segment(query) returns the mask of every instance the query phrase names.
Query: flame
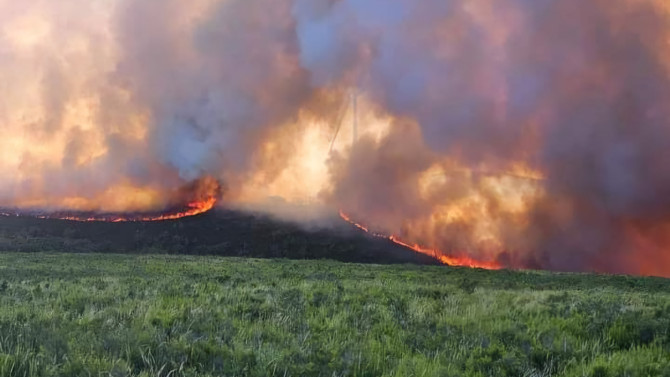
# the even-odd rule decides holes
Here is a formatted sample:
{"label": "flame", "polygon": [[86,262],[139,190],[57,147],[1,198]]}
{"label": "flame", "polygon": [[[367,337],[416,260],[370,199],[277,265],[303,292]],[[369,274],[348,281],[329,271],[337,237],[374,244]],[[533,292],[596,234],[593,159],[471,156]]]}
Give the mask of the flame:
{"label": "flame", "polygon": [[[194,201],[187,204],[185,209],[161,214],[105,214],[83,215],[63,215],[59,214],[37,215],[36,218],[43,219],[52,219],[82,222],[151,222],[173,220],[199,215],[207,212],[213,209],[217,202],[215,196],[204,200]],[[21,212],[0,212],[0,216],[9,217],[21,216]]]}
{"label": "flame", "polygon": [[220,183],[212,177],[205,177],[189,183],[173,193],[169,203],[165,210],[158,212],[73,212],[53,212],[47,213],[21,210],[0,212],[0,216],[31,216],[42,219],[53,219],[83,222],[150,222],[181,219],[181,218],[199,215],[212,210],[222,195],[222,189]]}
{"label": "flame", "polygon": [[85,222],[152,222],[159,221],[174,220],[197,215],[205,213],[213,209],[217,201],[216,198],[213,197],[202,201],[195,201],[187,204],[185,210],[175,212],[171,213],[151,215],[134,214],[126,215],[97,215],[85,217],[86,216],[52,216],[46,215],[37,217],[44,219],[54,219],[74,221]]}
{"label": "flame", "polygon": [[340,209],[339,216],[345,221],[359,229],[375,237],[382,238],[386,238],[396,244],[412,250],[419,253],[433,257],[442,263],[451,266],[458,266],[476,268],[481,268],[491,270],[496,270],[504,268],[501,264],[495,261],[478,260],[468,256],[458,256],[448,255],[439,250],[425,247],[415,243],[409,243],[394,235],[384,235],[386,234],[371,231],[368,227],[355,221]]}

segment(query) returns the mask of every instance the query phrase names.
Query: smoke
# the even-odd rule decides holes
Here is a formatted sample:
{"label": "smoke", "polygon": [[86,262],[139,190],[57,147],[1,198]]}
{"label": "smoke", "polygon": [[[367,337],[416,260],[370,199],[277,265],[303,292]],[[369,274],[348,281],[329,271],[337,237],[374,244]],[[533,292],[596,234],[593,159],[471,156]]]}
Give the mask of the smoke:
{"label": "smoke", "polygon": [[[641,1],[541,1],[459,2],[429,1],[411,5],[406,2],[322,2],[328,13],[298,11],[298,19],[327,43],[312,37],[301,39],[302,63],[315,74],[316,83],[346,80],[349,71],[376,103],[395,117],[410,118],[420,126],[425,145],[435,153],[434,164],[445,158],[475,174],[438,183],[444,194],[430,198],[406,190],[407,180],[419,182],[416,175],[427,170],[425,151],[401,130],[403,141],[388,154],[389,143],[366,148],[374,154],[354,152],[344,179],[337,180],[336,196],[364,198],[349,205],[370,223],[403,222],[387,226],[412,238],[454,252],[462,250],[481,255],[497,254],[508,263],[556,269],[668,273],[667,241],[661,229],[667,228],[669,171],[664,164],[670,134],[667,130],[669,93],[668,46],[670,19],[661,2]],[[477,176],[477,171],[512,172],[521,165],[542,175],[543,181],[513,183],[518,199],[499,189],[508,185],[499,180],[491,190],[491,178]],[[342,61],[344,72],[332,70],[326,61]],[[521,211],[509,202],[521,200]],[[351,35],[358,37],[352,47]]]}
{"label": "smoke", "polygon": [[[207,176],[225,183],[227,203],[247,203],[277,197],[284,201],[340,208],[366,224],[445,253],[497,260],[509,266],[669,275],[670,185],[668,121],[670,117],[670,7],[661,0],[541,0],[462,1],[346,0],[148,0],[64,1],[56,5],[46,0],[0,1],[0,175],[0,205],[110,211],[152,210],[170,203],[174,190]],[[354,87],[359,95],[359,139],[351,144],[352,110],[347,110],[348,92]],[[344,125],[330,153],[329,143],[340,123]]]}

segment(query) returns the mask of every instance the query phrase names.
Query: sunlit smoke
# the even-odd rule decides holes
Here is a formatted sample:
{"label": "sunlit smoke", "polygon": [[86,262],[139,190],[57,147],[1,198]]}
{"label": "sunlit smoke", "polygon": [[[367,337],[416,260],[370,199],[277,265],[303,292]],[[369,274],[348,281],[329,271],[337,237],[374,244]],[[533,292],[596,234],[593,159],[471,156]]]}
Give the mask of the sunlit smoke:
{"label": "sunlit smoke", "polygon": [[154,213],[197,205],[175,193],[204,179],[225,186],[221,203],[274,210],[279,202],[344,212],[356,221],[410,245],[495,266],[670,275],[670,172],[665,163],[670,157],[670,7],[665,0],[498,0],[422,0],[195,0],[16,1],[0,0],[0,207],[36,212],[109,214]]}

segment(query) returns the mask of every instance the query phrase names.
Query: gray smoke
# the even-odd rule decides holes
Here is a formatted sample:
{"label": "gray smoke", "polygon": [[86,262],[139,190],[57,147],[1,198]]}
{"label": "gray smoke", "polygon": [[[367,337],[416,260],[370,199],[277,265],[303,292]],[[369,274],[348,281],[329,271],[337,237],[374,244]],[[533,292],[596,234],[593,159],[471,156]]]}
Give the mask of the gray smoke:
{"label": "gray smoke", "polygon": [[[500,1],[496,2],[428,1],[409,3],[405,1],[324,1],[297,1],[294,8],[301,37],[301,62],[311,71],[314,83],[323,84],[352,78],[393,115],[414,119],[420,126],[424,142],[437,154],[457,158],[468,166],[504,167],[519,159],[545,174],[546,202],[535,203],[529,224],[520,232],[508,235],[508,252],[527,256],[523,264],[558,269],[634,271],[645,267],[635,265],[636,252],[641,260],[644,247],[657,266],[651,273],[668,274],[667,240],[649,228],[668,229],[670,172],[666,165],[670,135],[667,127],[670,95],[667,42],[670,19],[659,3],[623,1]],[[425,206],[412,195],[403,195],[398,180],[408,179],[426,166],[420,146],[408,153],[411,143],[392,155],[404,161],[381,158],[397,167],[415,166],[399,176],[393,168],[385,174],[384,162],[361,175],[362,161],[375,161],[386,153],[385,146],[351,165],[355,168],[343,174],[336,195],[366,198],[354,204],[362,213],[379,214],[382,222],[391,206],[408,217]],[[456,224],[449,229],[436,229],[441,235],[453,233],[452,243],[466,224]],[[516,250],[517,245],[531,251]]]}
{"label": "gray smoke", "polygon": [[[363,137],[347,157],[336,152],[329,161],[333,186],[322,195],[328,203],[351,211],[388,232],[404,233],[441,249],[493,256],[510,265],[575,270],[596,270],[670,274],[666,232],[670,216],[670,171],[665,164],[669,156],[670,55],[666,52],[670,30],[670,13],[662,1],[604,0],[509,0],[491,1],[421,0],[200,0],[189,3],[175,0],[110,0],[93,4],[79,0],[56,4],[41,0],[18,2],[0,0],[0,24],[9,25],[0,39],[0,85],[6,98],[0,101],[0,131],[30,133],[33,143],[65,138],[64,149],[55,162],[24,146],[18,162],[3,170],[7,182],[0,184],[0,202],[8,202],[23,196],[67,197],[101,192],[117,181],[161,189],[210,175],[233,185],[252,168],[260,146],[279,128],[296,122],[305,111],[333,123],[338,106],[323,93],[342,93],[355,86],[380,111],[395,118],[388,136],[380,141]],[[485,203],[474,214],[494,225],[504,245],[495,252],[474,238],[476,223],[466,214],[462,220],[416,230],[407,225],[433,216],[435,208],[462,199],[474,190]],[[505,211],[500,193],[487,182],[488,174],[503,176],[520,163],[545,177],[535,183],[544,193],[540,199],[528,199],[529,211],[522,216]],[[425,195],[415,184],[435,164],[469,169],[473,173],[454,172]],[[90,120],[100,128],[68,125],[69,106],[79,97],[92,99]],[[49,22],[48,38],[33,46],[24,39],[38,32],[39,22],[25,17],[36,14]],[[91,160],[93,139],[105,153]],[[28,86],[38,97],[9,93]],[[30,117],[30,101],[38,103],[42,113]],[[276,159],[271,169],[281,171],[283,158]],[[31,33],[21,33],[21,22],[28,23]],[[146,125],[143,137],[137,129],[138,122]]]}

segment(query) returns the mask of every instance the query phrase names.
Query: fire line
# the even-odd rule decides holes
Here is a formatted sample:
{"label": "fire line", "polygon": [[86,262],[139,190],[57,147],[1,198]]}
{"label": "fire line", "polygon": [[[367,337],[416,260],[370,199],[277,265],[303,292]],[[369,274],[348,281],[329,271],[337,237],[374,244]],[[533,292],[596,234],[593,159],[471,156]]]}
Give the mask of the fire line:
{"label": "fire line", "polygon": [[436,249],[427,248],[420,245],[407,242],[394,235],[386,235],[381,233],[370,231],[369,227],[356,222],[349,216],[340,209],[339,215],[343,220],[363,231],[375,237],[388,239],[394,243],[421,254],[430,256],[438,260],[445,265],[487,269],[490,270],[496,270],[504,268],[501,264],[495,261],[485,261],[479,260],[466,256],[450,256]]}
{"label": "fire line", "polygon": [[[104,214],[85,216],[72,214],[68,215],[50,214],[33,216],[40,219],[46,219],[63,220],[81,222],[152,222],[174,220],[199,215],[207,212],[214,208],[217,199],[213,197],[203,200],[191,202],[185,205],[185,209],[179,211],[159,214],[132,214],[128,215],[116,214]],[[15,213],[1,212],[0,216],[20,216],[22,213]]]}

